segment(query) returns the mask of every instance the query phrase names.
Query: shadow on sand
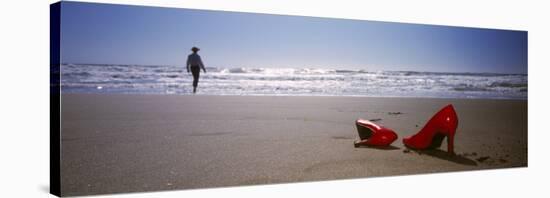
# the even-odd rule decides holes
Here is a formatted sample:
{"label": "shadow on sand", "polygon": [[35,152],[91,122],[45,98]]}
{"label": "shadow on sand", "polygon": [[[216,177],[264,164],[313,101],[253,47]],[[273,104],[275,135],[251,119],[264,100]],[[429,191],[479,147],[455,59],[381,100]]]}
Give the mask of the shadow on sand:
{"label": "shadow on sand", "polygon": [[464,165],[473,166],[477,166],[477,162],[471,159],[458,155],[451,155],[449,154],[445,151],[438,149],[435,149],[431,150],[410,150],[417,153],[421,155],[424,154],[437,158],[445,160]]}
{"label": "shadow on sand", "polygon": [[400,148],[395,146],[391,146],[392,145],[388,146],[359,146],[355,148],[367,148],[371,149],[386,150],[397,150],[402,148]]}

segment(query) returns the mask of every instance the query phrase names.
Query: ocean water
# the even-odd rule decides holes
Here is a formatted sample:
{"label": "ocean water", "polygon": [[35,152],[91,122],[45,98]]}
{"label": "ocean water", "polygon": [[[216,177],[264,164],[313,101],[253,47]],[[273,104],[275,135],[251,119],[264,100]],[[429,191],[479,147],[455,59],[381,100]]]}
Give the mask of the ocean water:
{"label": "ocean water", "polygon": [[[460,73],[446,73],[402,71],[337,70],[337,69],[301,68],[207,68],[207,74],[201,73],[197,94],[218,95],[286,95],[309,96],[359,96],[456,98],[488,98],[511,99],[527,99],[527,74]],[[108,65],[86,64],[61,64],[61,90],[65,93],[124,93],[147,94],[192,94],[192,76],[181,66]]]}

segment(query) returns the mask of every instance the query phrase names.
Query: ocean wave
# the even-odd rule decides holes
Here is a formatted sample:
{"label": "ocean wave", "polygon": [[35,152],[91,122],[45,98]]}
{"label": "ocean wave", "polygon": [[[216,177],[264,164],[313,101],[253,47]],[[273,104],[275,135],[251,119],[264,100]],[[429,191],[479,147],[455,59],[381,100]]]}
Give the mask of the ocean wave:
{"label": "ocean wave", "polygon": [[452,87],[451,89],[455,91],[483,91],[481,92],[485,91],[489,91],[490,90],[484,87],[475,86],[471,85],[464,85],[462,86]]}
{"label": "ocean wave", "polygon": [[[381,71],[311,68],[253,68],[239,67],[235,68],[207,67],[208,73],[201,75],[199,86],[202,93],[221,95],[318,95],[343,96],[347,95],[360,96],[391,96],[473,98],[527,98],[527,74],[453,73],[405,71]],[[192,79],[183,66],[158,66],[102,64],[63,64],[60,71],[62,75],[61,82],[63,92],[134,93],[190,94]]]}
{"label": "ocean wave", "polygon": [[525,88],[527,87],[527,83],[522,82],[518,83],[506,82],[494,82],[490,84],[489,87],[502,87],[519,88]]}

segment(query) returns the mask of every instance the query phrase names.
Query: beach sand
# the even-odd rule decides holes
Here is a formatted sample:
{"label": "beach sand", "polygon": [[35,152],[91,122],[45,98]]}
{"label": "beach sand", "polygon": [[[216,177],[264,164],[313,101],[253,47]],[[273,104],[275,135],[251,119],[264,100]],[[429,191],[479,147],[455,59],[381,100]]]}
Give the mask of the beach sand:
{"label": "beach sand", "polygon": [[[342,179],[515,167],[527,167],[527,100],[451,99],[399,98],[287,96],[205,96],[97,94],[62,94],[62,159],[61,190],[63,196],[200,188]],[[419,152],[406,149],[401,138],[417,133],[432,115],[449,102],[454,105],[459,117],[459,125],[455,139],[455,158],[446,154],[446,140],[439,150]],[[354,122],[357,118],[380,119],[377,123],[395,130],[399,137],[388,149],[368,148],[354,148],[353,141],[358,137]]]}

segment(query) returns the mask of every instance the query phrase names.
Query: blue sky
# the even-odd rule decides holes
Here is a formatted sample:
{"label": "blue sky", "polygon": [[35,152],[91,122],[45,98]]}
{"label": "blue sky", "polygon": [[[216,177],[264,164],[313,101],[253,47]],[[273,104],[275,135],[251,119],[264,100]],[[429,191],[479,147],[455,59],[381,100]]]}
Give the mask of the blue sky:
{"label": "blue sky", "polygon": [[62,62],[73,63],[135,64],[146,65],[184,65],[191,46],[197,46],[201,48],[200,54],[207,67],[295,67],[349,69],[365,69],[370,71],[391,70],[454,72],[527,73],[527,31],[515,31],[452,27],[337,19],[259,14],[167,8],[84,3],[78,2],[62,2],[61,34]]}

